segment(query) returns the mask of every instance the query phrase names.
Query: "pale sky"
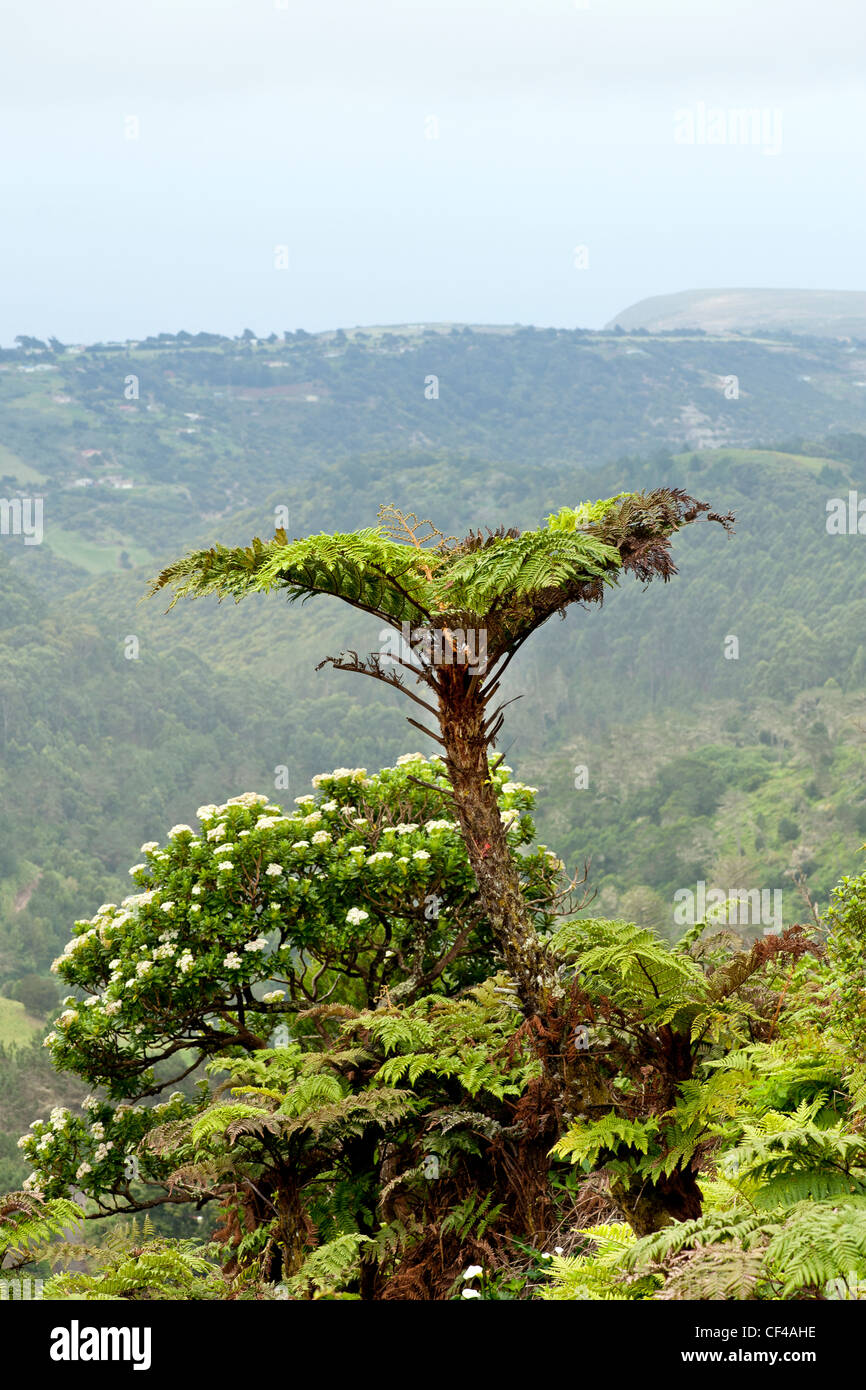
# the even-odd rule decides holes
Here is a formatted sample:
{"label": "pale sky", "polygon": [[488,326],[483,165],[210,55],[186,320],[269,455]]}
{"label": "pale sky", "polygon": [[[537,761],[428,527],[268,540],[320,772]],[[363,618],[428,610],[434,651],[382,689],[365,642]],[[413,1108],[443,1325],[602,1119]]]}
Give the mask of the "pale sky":
{"label": "pale sky", "polygon": [[[866,290],[863,247],[866,204],[866,7],[852,0],[587,0],[331,0],[5,0],[0,26],[0,343],[24,332],[71,342],[142,337],[159,331],[279,332],[425,320],[597,327],[637,298],[696,287],[776,286]],[[779,148],[732,140],[739,108],[762,112]],[[674,138],[684,111],[695,118],[693,144]],[[725,137],[710,144],[700,109]],[[288,269],[276,269],[277,248],[287,247]]]}

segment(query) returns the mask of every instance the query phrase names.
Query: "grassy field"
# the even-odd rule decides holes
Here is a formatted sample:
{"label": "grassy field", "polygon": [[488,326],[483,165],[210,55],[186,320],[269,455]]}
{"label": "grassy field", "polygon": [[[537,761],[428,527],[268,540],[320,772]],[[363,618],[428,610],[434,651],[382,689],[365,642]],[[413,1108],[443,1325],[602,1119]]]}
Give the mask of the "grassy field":
{"label": "grassy field", "polygon": [[0,476],[7,476],[15,478],[21,484],[31,482],[42,484],[45,480],[45,475],[21,460],[4,445],[0,444]]}
{"label": "grassy field", "polygon": [[43,1024],[26,1013],[23,1004],[18,1001],[0,997],[0,1046],[11,1046],[27,1044],[37,1034],[43,1030]]}
{"label": "grassy field", "polygon": [[153,556],[145,547],[134,544],[125,545],[87,541],[74,532],[46,527],[46,543],[49,549],[60,558],[92,574],[102,574],[121,569],[120,558],[122,550],[126,551],[132,566],[153,564]]}
{"label": "grassy field", "polygon": [[[691,450],[672,455],[676,462],[685,463],[697,455],[709,463],[713,463],[713,454],[722,455],[738,464],[751,464],[766,471],[770,466],[777,465],[784,468],[797,467],[813,475],[819,474],[831,462],[825,457],[818,457],[760,449],[744,449],[722,445],[716,450]],[[840,466],[834,463],[834,467]]]}

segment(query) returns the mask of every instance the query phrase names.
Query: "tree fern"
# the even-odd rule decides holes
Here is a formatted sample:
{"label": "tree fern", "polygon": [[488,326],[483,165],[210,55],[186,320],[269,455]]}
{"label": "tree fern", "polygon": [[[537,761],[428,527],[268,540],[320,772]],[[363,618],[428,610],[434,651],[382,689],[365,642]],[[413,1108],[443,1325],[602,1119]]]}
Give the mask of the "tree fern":
{"label": "tree fern", "polygon": [[0,1266],[9,1269],[16,1269],[31,1261],[53,1237],[70,1228],[78,1228],[83,1218],[82,1211],[76,1204],[62,1197],[46,1201],[29,1193],[11,1192],[0,1198]]}
{"label": "tree fern", "polygon": [[[503,723],[502,705],[489,709],[506,664],[535,630],[570,604],[600,602],[607,586],[625,571],[645,581],[670,578],[676,571],[669,550],[674,533],[703,514],[729,528],[732,522],[678,489],[659,488],[647,493],[622,494],[607,503],[522,534],[513,529],[497,531],[485,542],[471,532],[461,541],[446,537],[431,524],[390,505],[380,510],[380,525],[355,532],[291,540],[280,530],[272,540],[229,549],[218,545],[176,561],[155,578],[150,592],[173,587],[174,599],[212,594],[238,600],[246,594],[280,588],[293,600],[326,593],[398,627],[418,624],[444,632],[471,627],[484,637],[483,665],[431,660],[414,664],[415,685],[427,685],[433,696],[428,700],[405,685],[413,664],[398,657],[385,666],[380,652],[363,661],[356,652],[323,660],[398,688],[437,722],[438,730],[425,728],[443,748],[451,789],[449,796],[463,836],[492,939],[515,983],[525,1018],[549,1016],[560,993],[556,967],[545,942],[540,941],[491,784],[489,754]],[[547,1053],[547,1068],[564,1083],[562,1055]]]}

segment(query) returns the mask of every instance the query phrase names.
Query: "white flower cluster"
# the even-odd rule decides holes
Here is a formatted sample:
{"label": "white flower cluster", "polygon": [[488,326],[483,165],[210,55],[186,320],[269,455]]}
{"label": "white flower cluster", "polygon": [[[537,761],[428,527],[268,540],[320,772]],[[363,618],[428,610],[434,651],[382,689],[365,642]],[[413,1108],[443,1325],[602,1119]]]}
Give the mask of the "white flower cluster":
{"label": "white flower cluster", "polygon": [[122,906],[137,908],[151,903],[155,896],[154,890],[148,890],[138,894],[129,896],[122,901]]}
{"label": "white flower cluster", "polygon": [[225,815],[231,806],[239,806],[247,809],[268,804],[269,800],[267,796],[257,793],[247,792],[231,798],[225,803],[221,805],[210,803],[200,806],[196,812],[197,818],[203,823],[212,819],[217,816]]}
{"label": "white flower cluster", "polygon": [[359,925],[364,921],[368,919],[369,915],[365,910],[358,908],[352,908],[347,912],[346,921],[353,925]]}
{"label": "white flower cluster", "polygon": [[[97,934],[97,929],[93,926],[73,937],[66,944],[62,955],[52,962],[51,969],[52,973],[56,973],[62,961],[67,960],[85,944]],[[76,923],[77,926],[84,923]]]}
{"label": "white flower cluster", "polygon": [[311,780],[313,786],[317,788],[326,782],[335,781],[352,781],[363,783],[367,776],[367,768],[350,769],[346,768],[339,768],[330,773],[314,775]]}

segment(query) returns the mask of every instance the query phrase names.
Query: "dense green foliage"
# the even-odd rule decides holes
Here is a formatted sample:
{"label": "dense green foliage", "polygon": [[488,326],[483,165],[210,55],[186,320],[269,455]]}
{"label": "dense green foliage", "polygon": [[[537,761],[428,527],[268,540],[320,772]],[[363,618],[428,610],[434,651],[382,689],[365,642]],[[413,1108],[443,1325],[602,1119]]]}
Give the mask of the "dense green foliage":
{"label": "dense green foliage", "polygon": [[[855,361],[835,345],[461,331],[387,341],[167,342],[75,354],[2,354],[0,488],[46,496],[46,544],[3,536],[0,564],[0,999],[1,1190],[27,1186],[0,1215],[9,1262],[39,1258],[80,1213],[67,1194],[84,1191],[95,1238],[67,1249],[87,1270],[56,1277],[50,1296],[104,1298],[863,1298],[866,1285],[864,882],[854,856],[866,833],[864,605],[857,538],[828,535],[825,505],[862,481],[863,436],[790,441],[782,452],[748,448],[758,437],[862,425]],[[370,524],[373,495],[432,514],[445,542],[412,557],[400,621],[452,606],[470,612],[507,588],[513,601],[581,566],[584,581],[614,578],[617,562],[600,532],[621,502],[659,482],[711,497],[737,514],[737,540],[709,551],[705,527],[683,537],[670,593],[610,591],[603,614],[578,612],[545,627],[509,667],[502,694],[528,696],[510,710],[504,747],[532,788],[496,773],[496,791],[539,935],[555,956],[569,1007],[555,1036],[523,1019],[482,913],[439,763],[410,754],[393,692],[314,667],[327,651],[385,651],[379,621],[314,604],[285,617],[260,602],[164,614],[140,602],[146,577],[185,545],[214,556],[213,588],[229,593],[253,571],[298,599],[319,590],[330,563],[341,587],[395,540]],[[678,925],[675,894],[707,887],[785,890],[782,936]],[[680,410],[685,388],[720,448],[607,462],[614,451],[699,442],[699,429],[650,423]],[[547,1056],[560,1048],[582,1093],[580,1113],[565,1111],[542,1085]],[[557,919],[561,853],[570,872],[588,856],[594,902]],[[447,536],[479,525],[533,527],[527,538],[458,552]],[[154,1204],[155,1229],[116,1231],[117,1216]],[[713,375],[740,370],[744,399],[724,402]],[[201,546],[270,531],[261,548]],[[819,364],[833,390],[792,384]],[[683,1208],[664,1224],[646,1189]],[[423,399],[426,371],[440,374],[441,399]],[[128,372],[141,375],[141,399],[122,395]],[[210,1248],[195,1223],[220,1215]],[[131,847],[144,841],[142,863],[127,875]],[[602,391],[617,428],[591,402]],[[535,820],[558,854],[534,842]]]}
{"label": "dense green foliage", "polygon": [[[146,846],[148,887],[125,903],[81,924],[58,968],[84,991],[110,978],[101,954],[120,951],[132,991],[104,985],[102,999],[124,998],[108,1025],[115,1041],[107,1048],[99,996],[77,1003],[59,1019],[51,1049],[60,1064],[99,1071],[110,1097],[85,1099],[82,1119],[61,1108],[22,1141],[34,1170],[11,1220],[17,1249],[38,1257],[53,1229],[81,1212],[62,1204],[63,1193],[80,1184],[92,1199],[91,1213],[147,1207],[157,1194],[197,1206],[217,1199],[223,1217],[210,1245],[121,1232],[95,1245],[69,1244],[64,1259],[85,1259],[92,1273],[57,1276],[47,1285],[49,1297],[210,1298],[214,1297],[668,1299],[862,1298],[866,1292],[866,1144],[862,1131],[862,954],[851,950],[851,923],[862,911],[860,879],[840,884],[828,947],[794,927],[745,949],[736,934],[695,926],[672,948],[644,928],[583,915],[538,923],[561,960],[574,1038],[564,1044],[588,1100],[582,1119],[559,1115],[547,1201],[538,1201],[544,1040],[515,1011],[509,979],[500,972],[475,985],[446,969],[410,1003],[412,970],[396,935],[370,938],[363,910],[349,911],[349,934],[341,927],[347,874],[355,901],[386,901],[412,863],[364,844],[371,820],[337,844],[319,825],[339,813],[335,790],[390,816],[383,838],[410,849],[416,829],[395,820],[437,767],[417,756],[375,779],[346,769],[320,779],[318,815],[311,798],[290,818],[277,818],[261,797],[200,808],[203,823],[221,836],[175,827],[165,850]],[[313,815],[319,859],[294,919],[310,960],[282,947],[277,926],[263,934],[264,913],[227,913],[216,899],[214,849],[230,847],[247,884],[266,860],[304,871],[303,829]],[[152,1106],[150,1062],[192,1016],[183,978],[211,1001],[197,1044],[215,1081]],[[697,1175],[703,1212],[640,1235],[642,1218],[628,1194],[688,1170]],[[425,844],[446,836],[454,845],[418,891],[435,881],[447,918],[465,898],[465,863],[447,825],[431,823]],[[345,965],[365,953],[397,964],[373,1008]],[[533,789],[501,784],[517,840],[530,838]],[[378,854],[385,878],[372,897],[359,897],[362,884],[354,865]],[[284,1039],[269,1047],[251,1028],[270,1028],[275,1009],[289,1023]],[[557,869],[545,850],[526,861],[528,893],[535,875]],[[320,1002],[291,997],[316,979],[332,983]],[[239,970],[259,1000],[239,1013]],[[177,957],[188,930],[198,939],[194,964]],[[326,972],[317,959],[325,944],[344,963]],[[22,1212],[47,1218],[23,1239]]]}

